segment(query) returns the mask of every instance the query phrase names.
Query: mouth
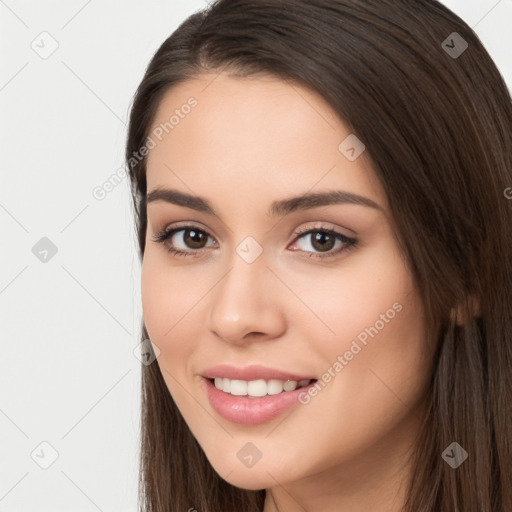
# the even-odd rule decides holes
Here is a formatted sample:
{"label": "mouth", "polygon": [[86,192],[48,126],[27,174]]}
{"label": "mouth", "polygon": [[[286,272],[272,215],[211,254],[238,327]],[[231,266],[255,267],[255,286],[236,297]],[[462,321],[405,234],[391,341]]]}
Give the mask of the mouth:
{"label": "mouth", "polygon": [[[301,381],[276,381],[261,380],[251,381],[239,381],[222,378],[213,378],[203,377],[202,380],[208,401],[215,412],[229,422],[248,426],[261,424],[273,420],[289,409],[305,402],[301,402],[301,396],[308,393],[310,388],[316,385],[317,379],[309,379]],[[225,386],[228,391],[223,390]]]}
{"label": "mouth", "polygon": [[[308,374],[297,371],[256,364],[241,366],[224,363],[205,369],[201,373],[201,378],[207,398],[213,410],[225,419],[233,423],[249,425],[257,425],[271,420],[282,414],[287,410],[302,404],[303,395],[309,393],[311,387],[318,384],[314,374]],[[302,366],[298,363],[296,367]]]}
{"label": "mouth", "polygon": [[279,379],[260,379],[249,381],[238,379],[220,378],[206,378],[215,388],[229,395],[240,397],[246,397],[250,399],[255,399],[267,396],[272,396],[290,392],[306,387],[317,382],[317,379],[288,380],[284,381]]}

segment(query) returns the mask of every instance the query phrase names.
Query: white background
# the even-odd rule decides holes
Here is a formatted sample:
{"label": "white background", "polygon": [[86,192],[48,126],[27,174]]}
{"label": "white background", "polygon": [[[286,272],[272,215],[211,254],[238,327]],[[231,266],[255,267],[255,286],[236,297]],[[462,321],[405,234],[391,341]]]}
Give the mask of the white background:
{"label": "white background", "polygon": [[[91,193],[122,168],[128,111],[133,94],[155,50],[187,16],[206,5],[205,0],[169,1],[74,0],[65,2],[0,0],[0,171],[3,177],[0,192],[1,259],[0,272],[1,349],[0,366],[0,512],[67,511],[136,511],[140,364],[133,352],[139,342],[140,316],[140,273],[127,178],[100,201]],[[475,29],[510,87],[512,83],[512,31],[512,0],[449,0],[443,2]],[[59,43],[56,52],[43,60],[31,46],[45,30]],[[51,239],[58,252],[45,263],[36,258],[31,249],[43,236]],[[52,449],[39,443],[46,441],[59,455],[47,470],[37,464],[51,461]],[[43,36],[46,49],[51,48],[50,36]]]}

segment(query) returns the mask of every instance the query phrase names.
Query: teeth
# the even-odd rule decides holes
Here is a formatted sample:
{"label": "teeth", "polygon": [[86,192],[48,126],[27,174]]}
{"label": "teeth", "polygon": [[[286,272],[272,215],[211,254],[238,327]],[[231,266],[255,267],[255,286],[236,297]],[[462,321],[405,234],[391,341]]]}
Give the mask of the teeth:
{"label": "teeth", "polygon": [[289,381],[289,380],[283,383],[283,387],[284,391],[292,391],[296,389],[298,384],[298,382],[296,381]]}
{"label": "teeth", "polygon": [[308,385],[311,381],[307,379],[306,380],[296,381],[291,380],[285,381],[273,379],[267,381],[260,379],[261,380],[248,381],[223,378],[214,378],[215,388],[231,394],[237,396],[261,397],[267,395],[273,395],[278,394],[284,391],[292,391],[298,388]]}

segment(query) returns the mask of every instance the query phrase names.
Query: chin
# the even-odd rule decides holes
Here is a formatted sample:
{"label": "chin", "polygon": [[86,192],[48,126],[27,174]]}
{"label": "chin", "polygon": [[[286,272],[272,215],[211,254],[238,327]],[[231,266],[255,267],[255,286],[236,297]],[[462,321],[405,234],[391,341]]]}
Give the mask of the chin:
{"label": "chin", "polygon": [[251,469],[234,471],[226,478],[225,478],[220,475],[229,484],[242,489],[255,491],[272,487],[276,485],[275,481],[266,472],[260,473],[253,473]]}

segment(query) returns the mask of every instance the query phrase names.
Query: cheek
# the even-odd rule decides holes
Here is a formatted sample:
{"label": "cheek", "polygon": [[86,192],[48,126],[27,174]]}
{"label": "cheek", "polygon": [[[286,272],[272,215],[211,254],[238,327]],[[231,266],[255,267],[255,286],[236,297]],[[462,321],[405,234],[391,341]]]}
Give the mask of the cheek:
{"label": "cheek", "polygon": [[334,401],[351,411],[354,433],[359,429],[367,429],[370,438],[370,430],[376,436],[389,429],[391,424],[409,412],[408,407],[413,407],[425,392],[431,369],[431,355],[426,346],[423,312],[420,299],[409,271],[395,253],[380,252],[380,257],[371,264],[366,263],[364,272],[347,273],[344,287],[337,292],[332,288],[334,306],[326,313],[337,335],[334,344],[323,344],[330,367],[342,355],[342,367],[331,389]]}
{"label": "cheek", "polygon": [[143,260],[141,275],[141,296],[144,321],[151,339],[156,342],[157,338],[164,333],[164,322],[166,305],[173,294],[166,294],[163,282],[165,279],[163,274],[159,274],[151,260],[151,256],[147,250]]}
{"label": "cheek", "polygon": [[[295,324],[312,331],[315,324],[317,333],[310,338],[317,340],[313,349],[309,348],[312,359],[320,355],[324,367],[318,370],[340,375],[330,387],[344,404],[362,412],[380,406],[375,401],[378,396],[381,403],[387,397],[401,405],[385,386],[404,394],[404,401],[413,401],[422,391],[429,372],[429,354],[424,337],[425,329],[420,298],[416,290],[412,276],[405,263],[392,245],[383,244],[373,251],[368,251],[338,269],[321,268],[322,275],[317,274],[296,288],[317,317],[312,319],[308,328],[298,315]],[[410,387],[404,391],[404,382]]]}
{"label": "cheek", "polygon": [[[318,333],[317,338],[324,340],[326,346],[335,347],[335,350],[347,349],[351,341],[359,335],[362,341],[369,334],[365,330],[377,325],[377,331],[391,331],[390,326],[400,324],[407,315],[403,313],[406,305],[411,302],[411,296],[414,292],[414,286],[410,272],[392,244],[388,240],[385,239],[370,250],[366,249],[353,254],[338,266],[326,267],[319,267],[309,272],[297,272],[289,279],[294,290],[313,314],[307,316],[311,318],[311,326],[316,325]],[[295,312],[303,314],[295,319],[296,326],[304,325],[303,305],[299,304]],[[410,311],[411,316],[417,316],[418,311]]]}
{"label": "cheek", "polygon": [[149,247],[144,254],[141,272],[141,296],[144,320],[149,333],[159,338],[170,338],[174,333],[174,327],[183,318],[182,322],[187,320],[186,314],[204,293],[204,284],[198,277],[199,272],[188,272],[185,267],[169,265],[170,256],[163,249]]}
{"label": "cheek", "polygon": [[147,250],[144,256],[141,272],[141,296],[144,321],[151,339],[159,345],[160,349],[173,338],[180,319],[185,314],[188,296],[184,296],[185,292],[184,284],[178,271],[172,269],[163,261],[163,257],[154,250]]}
{"label": "cheek", "polygon": [[156,362],[160,368],[162,376],[171,395],[178,405],[184,407],[183,403],[182,390],[187,378],[188,366],[194,348],[190,340],[196,338],[191,331],[191,325],[187,321],[186,313],[191,308],[188,304],[188,296],[184,296],[183,279],[179,277],[179,272],[173,271],[160,260],[160,256],[148,251],[144,256],[141,273],[141,295],[144,321],[150,340],[161,350]]}
{"label": "cheek", "polygon": [[204,273],[195,271],[190,267],[182,267],[169,265],[168,257],[165,252],[153,249],[145,252],[141,272],[141,296],[144,322],[151,341],[159,347],[161,353],[158,359],[159,364],[167,369],[174,375],[182,374],[189,364],[197,343],[201,338],[200,330],[205,323],[197,321],[198,316],[203,318],[206,313],[204,309],[206,302],[201,300],[210,287],[208,279],[204,279]]}

